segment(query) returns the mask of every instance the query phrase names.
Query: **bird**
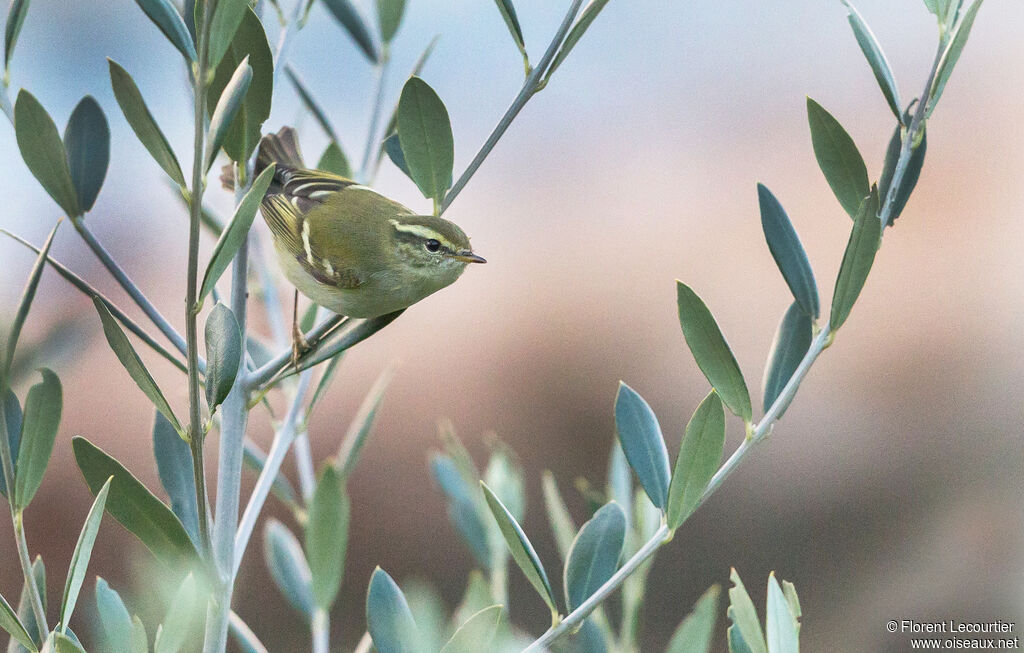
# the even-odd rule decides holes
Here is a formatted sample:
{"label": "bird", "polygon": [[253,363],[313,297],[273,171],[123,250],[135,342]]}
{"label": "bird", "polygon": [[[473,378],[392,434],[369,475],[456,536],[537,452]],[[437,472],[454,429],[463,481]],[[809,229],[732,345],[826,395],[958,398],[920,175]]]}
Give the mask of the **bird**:
{"label": "bird", "polygon": [[[403,310],[455,282],[469,264],[487,262],[472,250],[468,236],[458,225],[437,215],[420,215],[362,183],[325,171],[304,167],[294,128],[284,127],[275,134],[266,134],[260,141],[254,168],[255,176],[274,163],[273,179],[259,207],[272,236],[277,259],[284,275],[298,291],[317,304],[339,315],[355,318],[372,318]],[[297,325],[297,307],[293,314],[293,358],[295,362],[309,347]]]}

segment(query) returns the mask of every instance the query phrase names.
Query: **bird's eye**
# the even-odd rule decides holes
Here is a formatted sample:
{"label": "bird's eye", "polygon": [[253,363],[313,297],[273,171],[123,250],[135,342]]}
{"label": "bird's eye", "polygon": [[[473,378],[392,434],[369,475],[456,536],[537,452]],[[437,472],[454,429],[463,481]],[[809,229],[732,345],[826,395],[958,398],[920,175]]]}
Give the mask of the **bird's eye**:
{"label": "bird's eye", "polygon": [[434,253],[438,252],[440,250],[441,246],[440,242],[435,239],[429,239],[425,241],[424,245],[427,251]]}

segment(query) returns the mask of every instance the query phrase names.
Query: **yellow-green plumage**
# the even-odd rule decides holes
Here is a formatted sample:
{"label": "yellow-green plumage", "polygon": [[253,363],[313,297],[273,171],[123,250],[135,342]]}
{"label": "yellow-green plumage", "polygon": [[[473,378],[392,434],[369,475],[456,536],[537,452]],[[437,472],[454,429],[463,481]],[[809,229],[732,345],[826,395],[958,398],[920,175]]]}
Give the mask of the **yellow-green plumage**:
{"label": "yellow-green plumage", "polygon": [[286,277],[309,299],[339,314],[361,318],[378,316],[403,309],[456,281],[469,262],[484,262],[471,251],[467,235],[456,225],[440,217],[416,215],[406,207],[356,182],[327,172],[302,168],[293,130],[284,127],[278,134],[264,137],[257,161],[257,173],[272,161],[277,163],[274,181],[261,204],[261,212],[272,233],[280,264]]}

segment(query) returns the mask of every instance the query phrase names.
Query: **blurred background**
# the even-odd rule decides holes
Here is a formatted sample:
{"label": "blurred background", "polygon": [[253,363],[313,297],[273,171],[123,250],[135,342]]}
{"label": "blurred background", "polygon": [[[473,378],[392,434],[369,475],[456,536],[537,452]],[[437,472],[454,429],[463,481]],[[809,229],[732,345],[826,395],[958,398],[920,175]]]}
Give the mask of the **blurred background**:
{"label": "blurred background", "polygon": [[[543,93],[531,102],[449,212],[488,260],[347,356],[329,395],[310,425],[315,459],[332,456],[357,405],[384,366],[400,363],[361,463],[349,483],[353,513],[346,577],[333,622],[336,642],[354,642],[362,632],[364,590],[375,564],[404,584],[418,578],[433,584],[450,607],[459,600],[471,564],[426,468],[439,417],[448,417],[482,464],[489,430],[513,445],[527,473],[526,527],[544,560],[558,561],[541,503],[540,471],[552,469],[579,520],[585,504],[571,488],[575,477],[603,480],[613,429],[612,403],[620,378],[642,393],[658,414],[673,457],[688,418],[707,389],[677,326],[674,279],[683,279],[705,298],[726,333],[755,396],[772,334],[791,299],[762,238],[754,183],[762,181],[779,197],[802,236],[827,303],[851,225],[816,166],[806,125],[805,94],[816,98],[847,127],[877,179],[893,120],[837,2],[612,0]],[[805,651],[904,651],[907,639],[885,633],[887,619],[1017,621],[1024,617],[1024,512],[1021,508],[1024,351],[1024,134],[1020,120],[1024,83],[1023,4],[1017,0],[989,0],[979,14],[968,46],[929,126],[928,158],[915,194],[886,241],[853,316],[814,368],[776,432],[690,521],[656,559],[644,616],[644,651],[659,651],[698,596],[735,566],[760,605],[769,570],[796,583],[803,603]],[[111,94],[105,56],[129,69],[183,162],[190,160],[191,111],[181,59],[131,0],[35,0],[29,12],[12,73],[12,88],[30,88],[62,126],[81,95],[94,94],[111,120],[111,171],[88,223],[176,327],[182,328],[187,220],[179,202],[126,124]],[[150,445],[152,409],[104,344],[91,302],[47,271],[23,341],[40,344],[60,323],[63,346],[47,360],[65,382],[65,410],[51,468],[26,520],[30,545],[51,567],[50,595],[60,596],[63,573],[91,499],[73,461],[69,438],[80,433],[113,453],[152,488],[159,488]],[[467,164],[521,84],[521,60],[493,3],[486,0],[411,1],[394,49],[386,106],[391,106],[414,60],[435,33],[442,36],[423,76],[446,101],[455,133],[457,173]],[[352,161],[361,159],[373,88],[372,70],[339,26],[317,4],[290,57],[327,108]],[[886,50],[906,101],[923,87],[938,33],[921,0],[862,0],[857,4]],[[306,636],[306,627],[275,593],[255,539],[242,567],[235,606],[272,650]],[[39,243],[60,214],[18,157],[12,128],[0,126],[5,205],[0,225]],[[145,615],[162,614],[138,579],[149,554],[114,521],[106,519],[89,573],[102,575]],[[69,226],[58,232],[54,255],[127,308],[129,303]],[[516,3],[529,49],[538,59],[569,1],[520,0]],[[298,123],[307,158],[315,161],[327,141],[284,83],[265,129]],[[33,255],[4,239],[0,243],[0,305],[9,321]],[[517,623],[539,635],[549,616],[519,573],[514,571],[512,613]],[[0,519],[0,590],[10,598],[21,587],[9,522]],[[377,186],[417,210],[430,210],[413,185],[386,161]],[[185,380],[165,363],[146,357],[174,407],[184,412]],[[264,413],[256,413],[249,433],[266,447],[273,433]],[[214,187],[211,203],[227,213],[231,197]],[[742,425],[732,420],[727,449],[742,440]],[[271,499],[268,514],[288,517]]]}

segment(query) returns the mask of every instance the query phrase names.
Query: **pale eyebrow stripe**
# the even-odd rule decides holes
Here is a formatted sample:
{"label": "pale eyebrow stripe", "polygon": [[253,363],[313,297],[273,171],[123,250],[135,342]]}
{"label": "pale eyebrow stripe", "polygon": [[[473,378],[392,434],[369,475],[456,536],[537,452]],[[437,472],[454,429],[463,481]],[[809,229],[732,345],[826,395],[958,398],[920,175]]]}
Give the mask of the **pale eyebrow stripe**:
{"label": "pale eyebrow stripe", "polygon": [[394,219],[388,220],[394,227],[396,231],[413,235],[425,239],[433,239],[438,241],[444,246],[450,250],[455,250],[456,248],[453,244],[441,234],[434,230],[422,225],[408,224],[403,224]]}

